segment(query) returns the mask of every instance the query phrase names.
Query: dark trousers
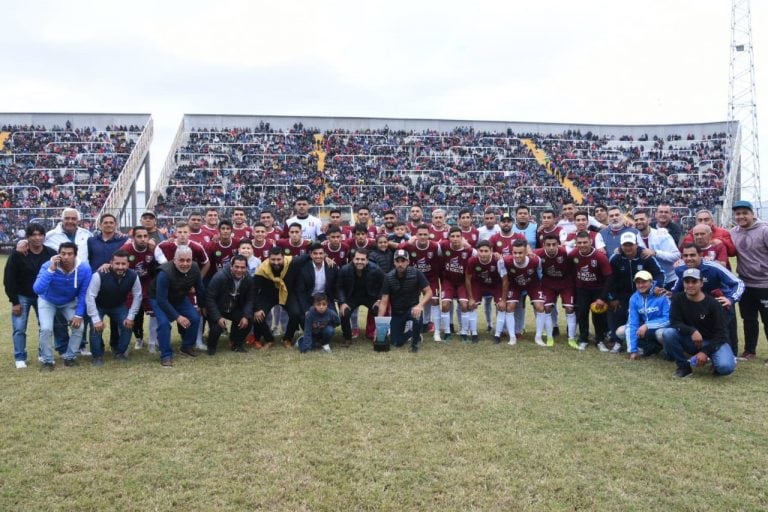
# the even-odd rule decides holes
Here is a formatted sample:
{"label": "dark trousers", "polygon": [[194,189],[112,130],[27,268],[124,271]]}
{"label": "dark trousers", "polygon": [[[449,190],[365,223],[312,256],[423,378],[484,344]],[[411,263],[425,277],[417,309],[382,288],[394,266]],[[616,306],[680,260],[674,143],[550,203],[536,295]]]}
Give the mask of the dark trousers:
{"label": "dark trousers", "polygon": [[392,346],[399,347],[403,346],[408,339],[405,334],[405,325],[408,321],[412,321],[412,329],[410,332],[411,345],[414,349],[418,348],[421,339],[422,321],[421,315],[414,317],[410,311],[400,314],[393,313],[391,317],[390,330]]}
{"label": "dark trousers", "polygon": [[[602,290],[598,289],[594,290],[581,288],[575,288],[575,306],[579,331],[579,342],[588,344],[590,307],[591,303],[600,297]],[[607,324],[606,314],[592,314],[592,321],[595,332],[595,339],[596,343],[603,342],[608,329]]]}
{"label": "dark trousers", "polygon": [[140,306],[134,320],[133,330],[133,334],[136,339],[144,339],[144,310],[143,306]]}
{"label": "dark trousers", "polygon": [[755,353],[757,345],[759,333],[759,328],[758,315],[763,324],[764,330],[768,339],[768,288],[760,288],[746,287],[739,303],[740,312],[743,322],[743,326],[745,342],[744,348],[745,352]]}
{"label": "dark trousers", "polygon": [[368,299],[367,302],[362,302],[350,301],[346,303],[350,308],[341,317],[341,321],[342,333],[345,340],[349,340],[352,338],[351,315],[353,310],[360,306],[367,306],[369,313],[369,318],[372,313],[375,317],[378,307],[374,308],[373,304],[376,302],[376,299]]}
{"label": "dark trousers", "polygon": [[[238,324],[243,316],[242,310],[237,309],[231,312],[221,314],[224,318],[231,321],[229,336],[230,340],[235,347],[243,347],[245,339],[251,328],[250,320],[246,328],[240,328]],[[207,342],[207,346],[209,350],[216,350],[219,339],[224,331],[217,322],[209,321],[209,332]]]}
{"label": "dark trousers", "polygon": [[616,329],[621,326],[626,324],[628,319],[628,314],[629,296],[625,297],[620,297],[617,299],[620,303],[619,308],[615,311],[608,310],[607,315],[607,320],[610,337],[610,340],[614,343],[620,343],[621,341],[616,335]]}

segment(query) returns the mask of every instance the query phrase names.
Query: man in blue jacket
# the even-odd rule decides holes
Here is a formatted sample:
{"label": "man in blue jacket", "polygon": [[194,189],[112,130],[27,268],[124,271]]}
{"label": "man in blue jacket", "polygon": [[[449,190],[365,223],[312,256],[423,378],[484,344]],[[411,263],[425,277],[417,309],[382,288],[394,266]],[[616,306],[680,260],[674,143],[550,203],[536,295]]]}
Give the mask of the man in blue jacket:
{"label": "man in blue jacket", "polygon": [[628,323],[617,328],[616,333],[617,337],[626,343],[630,360],[636,360],[642,357],[648,357],[662,350],[663,330],[669,326],[669,318],[670,302],[666,294],[658,295],[653,291],[654,283],[652,274],[645,269],[636,273],[634,277],[635,286],[637,291],[630,297],[628,308]]}
{"label": "man in blue jacket", "polygon": [[54,370],[53,341],[53,326],[56,313],[61,313],[71,328],[67,350],[63,356],[65,366],[74,366],[76,362],[76,354],[79,350],[84,330],[83,319],[86,313],[86,293],[91,277],[91,270],[88,264],[77,260],[78,246],[73,242],[65,242],[60,244],[57,255],[53,257],[41,267],[33,287],[34,292],[38,295],[38,309],[40,324],[40,336],[39,343],[43,365],[40,370],[49,371]]}

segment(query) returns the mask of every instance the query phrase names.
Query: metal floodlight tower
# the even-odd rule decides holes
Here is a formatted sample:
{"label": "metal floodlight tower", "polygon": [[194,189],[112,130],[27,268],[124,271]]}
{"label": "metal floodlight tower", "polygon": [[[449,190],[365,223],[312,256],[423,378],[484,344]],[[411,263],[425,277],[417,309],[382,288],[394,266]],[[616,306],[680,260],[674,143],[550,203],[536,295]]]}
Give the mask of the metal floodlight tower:
{"label": "metal floodlight tower", "polygon": [[[726,202],[737,199],[751,200],[759,214],[761,207],[761,199],[758,132],[756,104],[754,57],[753,52],[750,5],[750,0],[732,0],[729,82],[729,131],[728,135],[732,148],[740,148],[740,154],[734,155],[734,160],[738,171],[739,182],[735,184],[734,195],[726,195]],[[730,217],[730,204],[725,204],[723,214]]]}

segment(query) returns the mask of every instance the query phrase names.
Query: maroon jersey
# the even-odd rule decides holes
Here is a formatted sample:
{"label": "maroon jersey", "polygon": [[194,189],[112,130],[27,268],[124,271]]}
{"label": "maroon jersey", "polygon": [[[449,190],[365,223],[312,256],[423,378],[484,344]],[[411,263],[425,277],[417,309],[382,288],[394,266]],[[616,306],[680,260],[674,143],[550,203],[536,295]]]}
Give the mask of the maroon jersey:
{"label": "maroon jersey", "polygon": [[212,242],[207,246],[206,250],[210,259],[211,265],[211,269],[208,274],[208,276],[212,276],[219,270],[231,261],[232,256],[237,255],[237,244],[231,240],[226,246],[222,245],[221,241]]}
{"label": "maroon jersey", "polygon": [[502,279],[507,273],[503,259],[498,253],[493,253],[489,263],[482,263],[478,256],[473,256],[468,260],[466,270],[466,276],[470,278],[473,287],[479,286],[485,289],[490,288],[497,288],[500,290],[502,286]]}
{"label": "maroon jersey", "polygon": [[284,255],[295,256],[300,256],[308,253],[308,250],[311,243],[309,240],[302,240],[298,246],[292,245],[289,239],[285,238],[277,241],[275,245],[283,250]]}
{"label": "maroon jersey", "polygon": [[548,235],[555,235],[559,242],[560,238],[561,228],[560,226],[556,226],[555,228],[549,231],[546,231],[542,228],[537,231],[537,246],[541,248],[544,242],[544,237]]}
{"label": "maroon jersey", "polygon": [[449,231],[451,226],[445,225],[441,228],[436,228],[433,224],[429,224],[430,240],[440,243],[443,240],[448,240]]}
{"label": "maroon jersey", "polygon": [[463,238],[474,248],[479,240],[479,232],[477,228],[471,227],[467,232],[462,229],[461,233]]}
{"label": "maroon jersey", "polygon": [[365,245],[358,245],[357,240],[353,239],[347,244],[350,252],[351,251],[362,249],[365,249],[369,251],[376,248],[376,243],[375,239],[371,238],[367,238]]}
{"label": "maroon jersey", "polygon": [[493,251],[502,255],[503,256],[508,256],[512,254],[512,247],[515,240],[527,240],[523,233],[513,233],[509,236],[505,236],[501,233],[498,233],[491,236],[489,240],[491,244]]}
{"label": "maroon jersey", "polygon": [[703,260],[719,263],[722,265],[724,261],[726,268],[730,269],[729,259],[727,253],[727,249],[724,243],[714,245],[710,244],[707,248],[699,248],[698,251]]}
{"label": "maroon jersey", "polygon": [[440,277],[442,281],[449,281],[457,285],[465,283],[465,271],[468,260],[475,254],[475,250],[470,247],[463,247],[457,250],[452,248],[449,241],[445,240],[440,243],[440,248],[442,253]]}
{"label": "maroon jersey", "polygon": [[268,259],[270,250],[274,247],[274,241],[268,238],[267,237],[264,241],[262,246],[258,247],[256,246],[256,242],[254,239],[252,242],[254,252],[254,256],[258,258],[263,261]]}
{"label": "maroon jersey", "polygon": [[201,228],[198,232],[192,232],[190,229],[190,234],[189,239],[199,244],[203,247],[207,246],[207,245],[211,240],[211,236],[205,231]]}
{"label": "maroon jersey", "polygon": [[276,242],[282,238],[282,232],[281,228],[278,227],[274,225],[272,229],[267,231],[266,234],[266,238],[269,240],[273,240],[271,241]]}
{"label": "maroon jersey", "polygon": [[516,265],[512,256],[505,256],[504,261],[507,272],[510,288],[526,288],[533,284],[540,283],[539,273],[541,269],[541,263],[539,257],[535,255],[527,255],[525,264],[520,268]]}
{"label": "maroon jersey", "polygon": [[[352,232],[350,230],[350,226],[341,225],[339,226],[338,226],[341,232],[341,239],[342,241],[346,241],[351,240],[352,236]],[[329,224],[326,228],[324,232],[328,233],[327,232],[328,228],[329,228],[333,225]]]}
{"label": "maroon jersey", "polygon": [[202,244],[205,248],[213,240],[218,237],[218,227],[210,227],[205,224],[203,224],[200,231],[203,233],[203,238],[206,242]]}
{"label": "maroon jersey", "polygon": [[404,242],[399,245],[397,249],[402,249],[408,251],[409,255],[410,265],[421,271],[429,281],[436,281],[440,275],[441,251],[439,246],[436,242],[430,241],[425,249],[421,249],[417,243],[411,244],[408,242]]}
{"label": "maroon jersey", "polygon": [[542,278],[541,279],[542,287],[546,289],[558,289],[567,288],[573,286],[573,260],[569,258],[567,250],[563,246],[558,246],[557,252],[553,257],[549,257],[546,253],[545,248],[537,249],[533,252],[541,259]]}
{"label": "maroon jersey", "polygon": [[350,252],[349,247],[346,243],[342,242],[336,250],[332,249],[328,240],[321,243],[324,248],[327,257],[333,260],[335,264],[339,267],[343,266],[344,264],[348,263],[349,259],[349,254]]}
{"label": "maroon jersey", "polygon": [[590,289],[602,289],[608,276],[612,275],[612,271],[608,257],[604,253],[593,248],[589,254],[585,255],[581,255],[577,248],[570,252],[568,256],[574,264],[574,286],[577,288]]}
{"label": "maroon jersey", "polygon": [[[155,252],[156,259],[161,263],[168,261],[173,261],[178,245],[174,240],[166,240],[157,245]],[[190,240],[188,245],[192,251],[193,261],[195,261],[201,269],[209,260],[208,256],[203,246],[194,241]],[[161,253],[165,260],[158,255],[158,249]]]}
{"label": "maroon jersey", "polygon": [[424,222],[414,223],[410,221],[409,220],[406,224],[407,230],[408,230],[410,234],[415,236],[418,226],[422,224]]}
{"label": "maroon jersey", "polygon": [[156,274],[158,265],[153,252],[148,247],[142,251],[136,249],[132,241],[128,240],[120,249],[128,252],[129,268],[135,271],[141,282],[143,291],[146,291],[146,288],[152,280]]}
{"label": "maroon jersey", "polygon": [[[347,240],[354,240],[354,226],[343,226],[342,233],[343,237]],[[368,237],[375,240],[378,233],[378,229],[373,225],[368,225],[367,227]]]}
{"label": "maroon jersey", "polygon": [[244,223],[242,227],[233,226],[232,234],[232,238],[235,244],[236,244],[241,240],[245,238],[252,238],[252,231],[251,227]]}

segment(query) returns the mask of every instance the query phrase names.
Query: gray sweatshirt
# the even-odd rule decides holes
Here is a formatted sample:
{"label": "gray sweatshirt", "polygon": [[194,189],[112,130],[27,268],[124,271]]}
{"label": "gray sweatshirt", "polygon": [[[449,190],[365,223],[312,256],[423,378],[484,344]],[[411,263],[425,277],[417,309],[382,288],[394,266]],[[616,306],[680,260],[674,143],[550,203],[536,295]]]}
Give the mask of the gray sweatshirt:
{"label": "gray sweatshirt", "polygon": [[750,228],[744,229],[738,226],[731,229],[731,235],[737,251],[737,260],[738,264],[737,271],[739,276],[744,282],[746,287],[757,288],[768,288],[768,222],[757,219]]}

